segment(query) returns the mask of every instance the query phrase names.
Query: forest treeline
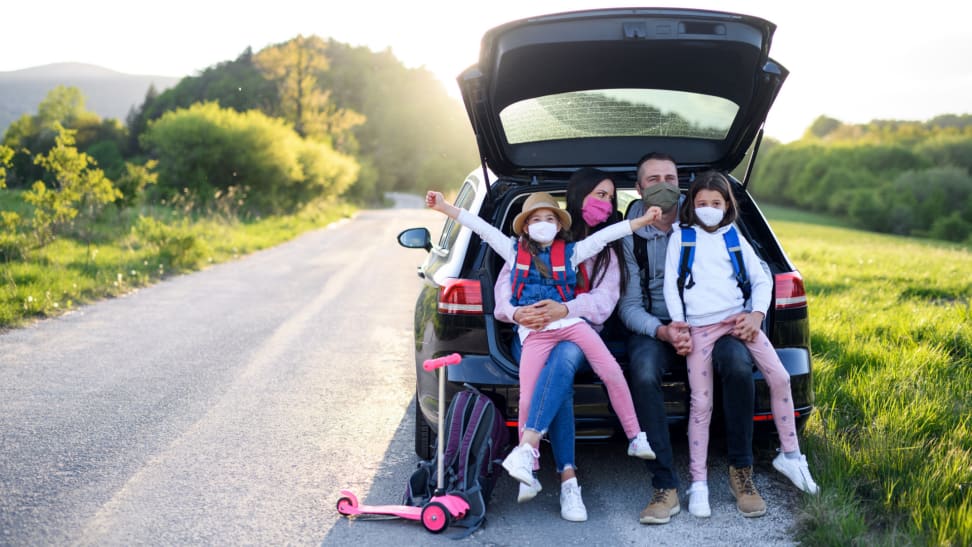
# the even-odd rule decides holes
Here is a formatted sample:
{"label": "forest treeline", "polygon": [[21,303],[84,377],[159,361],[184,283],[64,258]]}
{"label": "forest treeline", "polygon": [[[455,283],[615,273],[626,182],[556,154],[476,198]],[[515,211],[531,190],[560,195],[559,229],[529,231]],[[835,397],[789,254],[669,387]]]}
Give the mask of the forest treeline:
{"label": "forest treeline", "polygon": [[[150,88],[142,104],[130,112],[126,120],[103,119],[85,109],[85,99],[77,88],[61,87],[52,90],[34,113],[14,121],[3,134],[1,160],[7,187],[29,189],[39,180],[55,191],[62,187],[56,175],[37,160],[55,148],[61,135],[70,134],[75,150],[91,159],[87,167],[100,169],[109,180],[120,183],[130,165],[151,167],[158,183],[144,188],[152,200],[190,191],[202,200],[230,190],[242,198],[249,209],[265,213],[284,212],[322,195],[341,195],[362,202],[376,202],[386,190],[417,190],[459,179],[475,166],[477,156],[466,113],[427,69],[406,69],[389,51],[377,52],[316,37],[299,36],[287,42],[268,47],[256,53],[248,48],[236,59],[209,68],[161,93]],[[141,197],[121,189],[129,202]]]}
{"label": "forest treeline", "polygon": [[848,124],[826,116],[818,117],[799,140],[785,144],[770,140],[764,142],[756,162],[750,191],[761,201],[827,214],[872,231],[934,238],[972,244],[972,114],[939,116],[927,121],[876,120],[865,124]]}
{"label": "forest treeline", "polygon": [[[131,110],[125,120],[104,119],[85,108],[85,98],[76,87],[53,88],[34,114],[24,115],[9,126],[0,142],[0,186],[22,190],[23,207],[0,212],[0,256],[16,256],[24,246],[41,245],[60,234],[70,234],[111,206],[173,205],[202,212],[215,209],[244,217],[291,213],[318,199],[338,197],[361,203],[377,203],[388,190],[419,191],[432,186],[450,187],[478,163],[475,144],[465,111],[427,69],[406,69],[388,50],[379,52],[313,36],[300,36],[255,52],[248,48],[236,59],[215,65],[161,93],[150,88],[142,104]],[[766,138],[759,155],[751,189],[761,201],[826,213],[870,230],[969,242],[972,232],[972,115],[943,115],[928,121],[874,121],[867,124],[848,124],[821,115],[799,141],[784,144]]]}

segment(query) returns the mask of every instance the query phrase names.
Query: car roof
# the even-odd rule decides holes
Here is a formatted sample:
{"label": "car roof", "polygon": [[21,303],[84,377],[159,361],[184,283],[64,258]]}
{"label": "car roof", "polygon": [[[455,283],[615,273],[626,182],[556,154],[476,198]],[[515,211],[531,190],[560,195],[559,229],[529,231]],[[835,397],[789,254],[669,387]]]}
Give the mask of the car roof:
{"label": "car roof", "polygon": [[680,165],[730,170],[739,164],[757,135],[788,71],[768,56],[775,25],[759,17],[703,10],[647,8],[621,8],[560,13],[518,20],[491,29],[483,36],[479,61],[459,75],[458,81],[483,159],[494,174],[512,176],[587,167],[632,167],[645,152],[664,152],[673,155]]}

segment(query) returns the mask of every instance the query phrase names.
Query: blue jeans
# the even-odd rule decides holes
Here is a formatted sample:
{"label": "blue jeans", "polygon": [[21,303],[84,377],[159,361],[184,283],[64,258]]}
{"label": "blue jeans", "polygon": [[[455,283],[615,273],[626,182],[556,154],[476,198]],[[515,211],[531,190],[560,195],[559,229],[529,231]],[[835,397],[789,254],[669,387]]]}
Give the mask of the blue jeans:
{"label": "blue jeans", "polygon": [[[573,401],[573,386],[575,375],[582,370],[590,370],[590,366],[580,348],[572,342],[560,342],[555,346],[539,376],[525,424],[527,428],[546,434],[551,444],[557,471],[562,472],[568,466],[576,469],[575,458],[575,431]],[[521,350],[520,338],[515,335],[512,347],[512,354],[515,360],[519,361]]]}
{"label": "blue jeans", "polygon": [[[672,450],[662,388],[662,377],[674,364],[685,361],[670,344],[648,336],[634,334],[628,338],[629,371],[632,396],[639,421],[656,455],[656,460],[647,460],[646,464],[652,475],[652,486],[657,489],[678,488],[679,482],[674,469]],[[751,356],[743,343],[732,336],[724,336],[717,341],[713,349],[713,367],[721,382],[729,465],[736,467],[752,466],[753,415],[755,403],[755,388],[752,373],[754,365]]]}

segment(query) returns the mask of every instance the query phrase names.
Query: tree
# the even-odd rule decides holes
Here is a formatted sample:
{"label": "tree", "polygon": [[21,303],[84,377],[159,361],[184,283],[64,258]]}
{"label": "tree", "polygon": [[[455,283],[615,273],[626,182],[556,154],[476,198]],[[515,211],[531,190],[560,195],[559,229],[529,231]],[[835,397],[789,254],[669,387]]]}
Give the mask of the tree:
{"label": "tree", "polygon": [[102,120],[96,113],[86,110],[84,96],[78,87],[55,86],[42,100],[35,115],[24,115],[11,124],[4,136],[3,143],[15,150],[11,168],[11,186],[26,187],[31,181],[41,178],[52,183],[51,174],[40,167],[34,160],[35,156],[46,154],[53,148],[62,129],[72,129],[72,145],[83,151],[100,141],[111,141],[120,146],[127,137],[123,126],[116,120]]}
{"label": "tree", "polygon": [[291,123],[300,137],[313,136],[319,138],[326,137],[337,132],[345,132],[353,126],[364,122],[364,116],[337,108],[329,102],[329,92],[318,85],[320,75],[328,70],[329,64],[326,52],[327,44],[317,36],[304,37],[299,35],[294,39],[279,45],[267,47],[256,55],[255,64],[268,79],[276,83],[280,99],[280,115]]}
{"label": "tree", "polygon": [[125,147],[125,151],[129,156],[138,154],[141,150],[139,145],[138,138],[145,130],[149,121],[146,115],[148,111],[152,108],[159,95],[158,91],[152,83],[147,91],[142,104],[137,107],[132,107],[126,117],[126,123],[129,137]]}
{"label": "tree", "polygon": [[10,167],[12,159],[15,151],[9,147],[0,144],[0,189],[6,188],[6,182],[7,168]]}
{"label": "tree", "polygon": [[818,138],[824,138],[843,125],[842,121],[822,115],[816,118],[811,124],[806,131],[805,136],[812,136]]}
{"label": "tree", "polygon": [[74,130],[65,129],[56,121],[53,128],[57,133],[54,146],[47,154],[35,156],[35,162],[49,173],[53,182],[49,186],[39,179],[24,195],[25,201],[34,207],[31,222],[38,244],[43,245],[49,242],[59,230],[69,224],[79,215],[86,220],[93,219],[103,206],[120,198],[121,194],[87,154],[81,153],[75,148]]}

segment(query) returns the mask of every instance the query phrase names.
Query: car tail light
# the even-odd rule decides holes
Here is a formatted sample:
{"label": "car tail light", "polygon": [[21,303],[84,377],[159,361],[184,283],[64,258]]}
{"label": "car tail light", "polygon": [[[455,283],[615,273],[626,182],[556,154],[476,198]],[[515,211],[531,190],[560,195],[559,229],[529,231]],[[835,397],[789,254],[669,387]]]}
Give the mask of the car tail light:
{"label": "car tail light", "polygon": [[802,277],[798,272],[794,271],[775,275],[775,309],[787,309],[803,307],[807,306],[807,299]]}
{"label": "car tail light", "polygon": [[446,314],[459,315],[477,315],[483,313],[481,286],[479,280],[461,279],[449,279],[439,289],[438,312]]}

